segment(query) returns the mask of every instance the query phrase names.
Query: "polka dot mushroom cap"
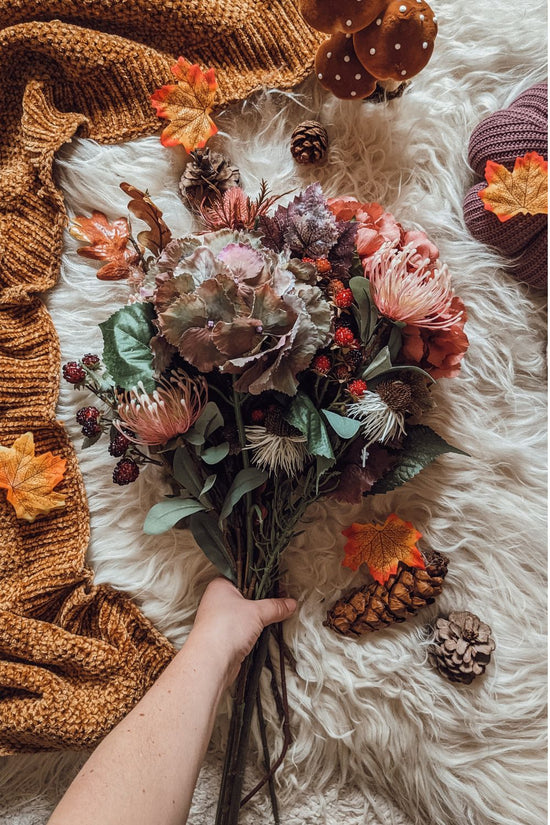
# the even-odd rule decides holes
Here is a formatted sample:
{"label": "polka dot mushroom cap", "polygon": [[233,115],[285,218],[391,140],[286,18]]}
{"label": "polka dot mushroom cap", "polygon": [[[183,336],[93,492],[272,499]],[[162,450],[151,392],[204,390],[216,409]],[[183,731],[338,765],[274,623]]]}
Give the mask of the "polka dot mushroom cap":
{"label": "polka dot mushroom cap", "polygon": [[300,11],[307,23],[316,30],[332,34],[339,32],[344,33],[353,33],[367,26],[376,19],[386,6],[388,0],[301,0]]}
{"label": "polka dot mushroom cap", "polygon": [[416,0],[394,0],[388,4],[383,15],[375,20],[372,24],[354,35],[354,46],[358,59],[374,76],[380,79],[404,80],[418,74],[428,62],[432,54],[437,33],[437,19],[427,3]]}
{"label": "polka dot mushroom cap", "polygon": [[332,0],[302,0],[301,11],[307,22],[318,30],[332,33],[332,37],[320,46],[316,58],[316,73],[321,84],[339,98],[358,99],[369,97],[374,91],[378,81],[406,82],[423,69],[431,57],[437,32],[437,19],[429,5],[423,0],[384,0],[345,0],[339,3]]}

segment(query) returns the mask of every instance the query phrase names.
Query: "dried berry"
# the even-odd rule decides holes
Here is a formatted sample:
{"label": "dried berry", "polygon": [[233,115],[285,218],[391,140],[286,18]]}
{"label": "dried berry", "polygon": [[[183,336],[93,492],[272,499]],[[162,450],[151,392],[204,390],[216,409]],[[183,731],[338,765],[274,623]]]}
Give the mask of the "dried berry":
{"label": "dried berry", "polygon": [[353,303],[354,298],[353,295],[352,290],[348,288],[338,290],[334,295],[333,301],[337,307],[342,309],[350,307]]}
{"label": "dried berry", "polygon": [[85,371],[81,365],[74,361],[72,361],[63,365],[63,378],[70,384],[76,385],[84,381],[85,377]]}
{"label": "dried berry", "polygon": [[91,420],[84,423],[82,427],[82,434],[88,438],[93,438],[101,433],[101,427],[95,420]]}
{"label": "dried berry", "polygon": [[90,422],[96,423],[100,415],[100,411],[96,408],[92,406],[90,406],[79,409],[76,414],[76,420],[78,424],[82,426]]}
{"label": "dried berry", "polygon": [[330,359],[325,355],[320,355],[315,357],[312,363],[312,368],[317,372],[322,375],[326,375],[330,370],[332,365]]}
{"label": "dried berry", "polygon": [[329,260],[325,258],[320,258],[315,260],[315,265],[319,274],[324,275],[322,274],[327,274],[332,271],[332,266]]}
{"label": "dried berry", "polygon": [[343,326],[336,330],[334,337],[334,340],[337,345],[343,347],[349,347],[355,343],[355,337],[352,331],[349,327]]}
{"label": "dried berry", "polygon": [[123,456],[126,451],[130,445],[130,441],[122,434],[119,434],[109,442],[108,451],[113,457],[118,457]]}
{"label": "dried berry", "polygon": [[348,367],[345,363],[342,363],[337,366],[334,371],[335,377],[340,381],[345,381],[349,379],[350,375],[350,371]]}
{"label": "dried berry", "polygon": [[341,280],[337,279],[333,279],[329,281],[328,287],[329,293],[333,296],[345,288],[344,284]]}
{"label": "dried berry", "polygon": [[253,423],[260,424],[264,421],[266,415],[265,410],[261,409],[262,408],[257,408],[252,411],[250,416]]}
{"label": "dried berry", "polygon": [[98,355],[94,354],[87,354],[82,357],[81,361],[83,365],[89,369],[97,369],[100,365],[100,359]]}
{"label": "dried berry", "polygon": [[355,398],[359,398],[364,395],[367,389],[367,385],[366,382],[360,379],[356,379],[358,380],[351,381],[348,387],[348,392]]}
{"label": "dried berry", "polygon": [[127,458],[122,458],[116,465],[113,472],[113,482],[122,486],[135,482],[139,475],[139,468],[137,464],[133,459]]}

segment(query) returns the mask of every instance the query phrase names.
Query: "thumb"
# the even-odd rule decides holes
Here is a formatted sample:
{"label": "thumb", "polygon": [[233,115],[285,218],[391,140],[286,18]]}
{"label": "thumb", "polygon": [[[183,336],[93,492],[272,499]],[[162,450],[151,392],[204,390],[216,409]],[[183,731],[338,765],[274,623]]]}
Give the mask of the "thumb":
{"label": "thumb", "polygon": [[294,613],[297,607],[297,601],[291,598],[270,598],[257,601],[256,604],[260,617],[264,627],[270,624],[284,621]]}

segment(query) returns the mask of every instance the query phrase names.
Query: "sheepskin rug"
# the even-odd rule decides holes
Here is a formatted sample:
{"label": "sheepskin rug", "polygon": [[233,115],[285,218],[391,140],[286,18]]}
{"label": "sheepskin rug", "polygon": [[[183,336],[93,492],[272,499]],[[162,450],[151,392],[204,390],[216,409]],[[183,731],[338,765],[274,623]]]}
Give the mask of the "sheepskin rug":
{"label": "sheepskin rug", "polygon": [[[474,179],[466,161],[469,134],[479,121],[546,76],[546,4],[541,0],[433,0],[441,29],[431,63],[412,83],[402,99],[381,105],[336,101],[310,81],[290,96],[267,91],[217,116],[220,133],[211,143],[238,164],[246,188],[253,195],[264,177],[274,192],[296,191],[318,178],[328,195],[350,195],[383,203],[406,226],[423,228],[435,240],[468,309],[470,347],[459,378],[439,381],[433,393],[437,404],[426,423],[470,455],[444,455],[403,488],[354,508],[320,501],[307,512],[302,532],[285,553],[285,586],[301,603],[297,614],[286,624],[286,638],[298,661],[298,673],[288,675],[294,740],[277,778],[284,825],[538,825],[546,820],[545,718],[546,424],[545,297],[515,280],[498,256],[471,238],[463,225],[462,198]],[[148,469],[134,486],[119,488],[110,481],[113,463],[101,442],[78,455],[89,498],[92,532],[89,554],[97,579],[130,592],[153,623],[179,647],[186,639],[200,595],[214,571],[185,533],[173,531],[151,539],[140,532],[145,512],[160,496],[158,478]],[[382,519],[394,510],[424,533],[423,546],[441,550],[451,559],[447,583],[438,603],[408,622],[356,641],[339,638],[321,625],[328,607],[348,588],[366,580],[342,567],[343,528],[353,520]],[[121,180],[149,190],[176,236],[191,228],[191,219],[177,195],[177,184],[186,160],[183,151],[164,149],[156,136],[109,148],[76,139],[58,155],[57,172],[71,214],[88,214],[96,207],[113,219],[127,213]],[[126,300],[127,286],[97,281],[94,264],[76,256],[77,243],[67,234],[60,284],[45,298],[59,333],[63,362],[102,348],[97,325]],[[6,825],[38,825],[46,820],[86,754],[59,753],[7,758],[0,763],[0,821]],[[425,626],[433,617],[453,609],[473,611],[492,626],[497,647],[486,675],[469,686],[454,686],[428,666]],[[230,700],[223,702],[189,822],[204,825],[213,821]],[[320,168],[296,167],[289,153],[289,136],[300,120],[321,119],[331,135],[328,162]],[[80,451],[81,436],[74,420],[75,409],[93,400],[63,384],[58,411]],[[268,799],[262,793],[243,811],[242,824],[270,823]],[[272,712],[274,750],[282,740]],[[252,754],[249,785],[257,768]]]}

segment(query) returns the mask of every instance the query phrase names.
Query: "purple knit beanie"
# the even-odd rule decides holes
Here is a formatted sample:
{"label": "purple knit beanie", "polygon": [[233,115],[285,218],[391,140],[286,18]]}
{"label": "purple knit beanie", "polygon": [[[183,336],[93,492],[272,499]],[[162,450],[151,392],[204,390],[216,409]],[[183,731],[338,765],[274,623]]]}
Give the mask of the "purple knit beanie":
{"label": "purple knit beanie", "polygon": [[[533,150],[548,159],[548,94],[547,83],[540,83],[523,92],[507,109],[497,111],[482,121],[471,135],[468,153],[469,164],[479,177],[484,177],[486,162],[491,159],[512,171],[516,158]],[[547,284],[547,215],[518,215],[503,224],[493,213],[486,210],[478,193],[488,185],[484,180],[472,187],[467,194],[463,203],[465,221],[472,235],[477,239],[511,257],[512,272],[516,278],[538,288],[545,288]]]}

